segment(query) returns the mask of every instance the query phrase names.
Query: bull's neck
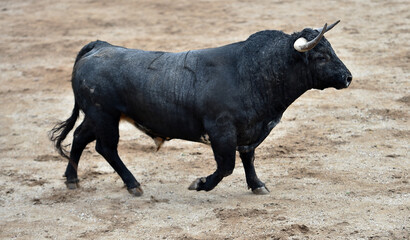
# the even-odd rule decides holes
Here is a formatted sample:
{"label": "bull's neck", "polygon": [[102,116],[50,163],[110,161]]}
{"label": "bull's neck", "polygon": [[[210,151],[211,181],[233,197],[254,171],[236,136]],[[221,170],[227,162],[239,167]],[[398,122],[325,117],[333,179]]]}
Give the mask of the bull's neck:
{"label": "bull's neck", "polygon": [[251,69],[253,73],[247,74],[252,76],[252,78],[248,80],[253,82],[251,87],[258,87],[259,102],[262,102],[264,115],[269,115],[269,118],[274,118],[279,114],[281,115],[295,100],[308,90],[312,88],[313,84],[310,75],[305,66],[298,66],[303,64],[293,63],[294,64],[282,60],[280,63],[276,63],[272,62],[272,64],[255,66]]}
{"label": "bull's neck", "polygon": [[307,69],[303,64],[299,63],[290,63],[281,70],[282,76],[278,81],[280,85],[272,86],[272,92],[278,92],[279,98],[274,96],[271,100],[272,104],[275,106],[276,104],[282,107],[283,111],[293,103],[293,102],[307,91],[312,88],[313,84],[311,76]]}

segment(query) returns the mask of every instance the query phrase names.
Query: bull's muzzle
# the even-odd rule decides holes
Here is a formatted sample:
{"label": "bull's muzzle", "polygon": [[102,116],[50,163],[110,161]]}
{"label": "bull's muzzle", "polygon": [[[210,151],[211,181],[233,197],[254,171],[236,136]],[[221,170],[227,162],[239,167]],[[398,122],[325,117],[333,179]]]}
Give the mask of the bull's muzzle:
{"label": "bull's muzzle", "polygon": [[345,82],[346,80],[346,88],[349,87],[352,81],[352,75],[349,75],[347,76]]}

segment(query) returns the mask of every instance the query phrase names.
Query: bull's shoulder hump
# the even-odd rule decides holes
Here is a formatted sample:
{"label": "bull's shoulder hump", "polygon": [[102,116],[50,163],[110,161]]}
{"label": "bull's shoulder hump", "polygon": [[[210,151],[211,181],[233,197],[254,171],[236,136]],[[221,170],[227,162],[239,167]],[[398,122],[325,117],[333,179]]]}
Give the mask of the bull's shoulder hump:
{"label": "bull's shoulder hump", "polygon": [[214,48],[203,49],[192,51],[192,55],[195,55],[197,60],[200,65],[205,67],[226,66],[233,66],[237,60],[240,49],[240,43],[236,43],[220,47]]}

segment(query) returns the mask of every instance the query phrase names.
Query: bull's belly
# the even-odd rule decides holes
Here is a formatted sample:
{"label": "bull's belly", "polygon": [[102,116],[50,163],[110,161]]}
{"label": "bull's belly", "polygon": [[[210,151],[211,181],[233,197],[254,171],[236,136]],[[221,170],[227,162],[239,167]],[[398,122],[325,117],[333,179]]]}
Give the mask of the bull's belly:
{"label": "bull's belly", "polygon": [[187,114],[182,114],[182,113],[178,116],[167,116],[160,113],[154,113],[152,114],[144,114],[144,116],[136,116],[139,114],[123,114],[122,118],[132,123],[140,130],[154,139],[159,138],[166,140],[175,139],[179,139],[198,142],[209,142],[205,136],[205,131],[201,122],[193,117]]}

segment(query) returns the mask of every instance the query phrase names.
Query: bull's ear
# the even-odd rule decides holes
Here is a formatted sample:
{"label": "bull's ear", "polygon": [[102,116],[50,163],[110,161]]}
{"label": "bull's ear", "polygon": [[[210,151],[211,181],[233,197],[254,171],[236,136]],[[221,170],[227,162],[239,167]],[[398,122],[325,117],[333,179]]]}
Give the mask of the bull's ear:
{"label": "bull's ear", "polygon": [[305,38],[302,37],[298,39],[294,42],[294,48],[299,52],[305,52],[310,50],[314,48],[319,42],[323,36],[327,29],[327,23],[326,23],[319,34],[312,40],[308,42]]}

